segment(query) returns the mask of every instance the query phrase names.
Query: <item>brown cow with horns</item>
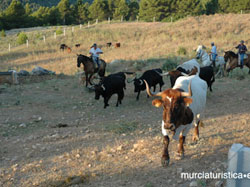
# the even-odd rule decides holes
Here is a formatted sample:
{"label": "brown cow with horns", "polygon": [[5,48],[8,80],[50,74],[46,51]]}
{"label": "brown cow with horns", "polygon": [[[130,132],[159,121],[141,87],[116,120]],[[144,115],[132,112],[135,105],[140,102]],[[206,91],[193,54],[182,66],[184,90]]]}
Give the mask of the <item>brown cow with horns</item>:
{"label": "brown cow with horns", "polygon": [[200,115],[205,108],[206,100],[207,86],[206,82],[200,79],[198,75],[194,75],[190,76],[182,76],[177,79],[174,87],[161,92],[155,94],[151,92],[148,85],[146,81],[147,92],[149,96],[158,96],[162,99],[153,99],[152,104],[156,107],[162,106],[163,108],[162,133],[164,137],[163,140],[164,147],[162,157],[162,165],[165,167],[169,165],[170,158],[169,155],[168,148],[170,140],[168,135],[170,131],[174,139],[179,139],[178,150],[178,156],[183,159],[184,155],[184,148],[185,138],[188,132],[191,128],[194,122],[195,129],[194,133],[193,140],[197,141],[199,138],[199,131],[198,126],[200,122]]}

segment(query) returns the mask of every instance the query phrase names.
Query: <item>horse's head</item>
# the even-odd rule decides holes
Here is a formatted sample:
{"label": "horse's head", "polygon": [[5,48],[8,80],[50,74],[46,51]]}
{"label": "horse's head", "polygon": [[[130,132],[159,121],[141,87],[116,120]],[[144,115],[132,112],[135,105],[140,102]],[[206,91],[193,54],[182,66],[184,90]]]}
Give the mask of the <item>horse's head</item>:
{"label": "horse's head", "polygon": [[201,57],[203,54],[203,49],[206,49],[206,47],[202,45],[199,45],[196,50],[196,57],[197,59],[201,58]]}
{"label": "horse's head", "polygon": [[226,63],[226,71],[229,72],[238,66],[238,55],[236,54],[232,51],[226,51],[224,55],[224,59]]}

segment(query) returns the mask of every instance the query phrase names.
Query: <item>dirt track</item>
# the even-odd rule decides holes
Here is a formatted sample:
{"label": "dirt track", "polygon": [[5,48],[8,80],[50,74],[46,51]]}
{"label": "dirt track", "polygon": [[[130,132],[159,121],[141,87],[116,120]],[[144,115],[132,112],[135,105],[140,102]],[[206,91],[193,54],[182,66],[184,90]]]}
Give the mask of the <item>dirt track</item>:
{"label": "dirt track", "polygon": [[[191,140],[191,134],[187,137],[186,154],[183,160],[175,160],[174,153],[177,149],[177,142],[171,141],[170,147],[171,165],[167,168],[162,168],[160,161],[162,146],[162,140],[160,126],[160,122],[162,118],[162,110],[155,108],[151,105],[151,99],[146,99],[146,92],[142,93],[138,102],[134,99],[137,95],[133,93],[133,86],[128,84],[122,106],[115,108],[116,96],[111,97],[110,105],[107,109],[103,110],[103,99],[98,101],[94,100],[94,93],[88,91],[78,84],[77,78],[60,78],[34,83],[30,82],[19,86],[5,87],[1,89],[0,98],[0,140],[1,144],[0,155],[0,186],[94,186],[145,186],[149,187],[168,186],[188,186],[190,181],[180,179],[180,172],[226,171],[227,153],[232,143],[241,143],[250,147],[250,117],[249,112],[250,108],[249,101],[250,90],[248,77],[243,80],[227,78],[216,80],[213,93],[208,93],[204,122],[205,126],[201,128],[200,141],[195,145]],[[197,180],[199,186],[213,186],[217,180]],[[166,78],[164,88],[169,88],[169,82]],[[59,128],[57,124],[67,124],[66,128]]]}

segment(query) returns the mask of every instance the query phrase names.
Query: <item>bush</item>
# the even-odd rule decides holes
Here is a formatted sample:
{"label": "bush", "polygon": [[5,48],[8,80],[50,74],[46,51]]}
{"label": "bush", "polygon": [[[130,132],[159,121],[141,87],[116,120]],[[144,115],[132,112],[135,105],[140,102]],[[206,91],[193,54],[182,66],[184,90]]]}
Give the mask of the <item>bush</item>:
{"label": "bush", "polygon": [[162,70],[166,71],[170,71],[176,68],[178,64],[173,60],[175,59],[168,59],[162,66]]}
{"label": "bush", "polygon": [[187,52],[186,48],[182,47],[179,47],[178,51],[177,52],[178,55],[186,55],[187,53]]}
{"label": "bush", "polygon": [[22,32],[18,35],[17,42],[19,45],[24,44],[25,44],[27,39],[28,39],[27,35],[23,32]]}
{"label": "bush", "polygon": [[57,29],[56,32],[57,35],[63,34],[63,31],[61,29]]}
{"label": "bush", "polygon": [[6,34],[4,30],[2,30],[1,33],[1,37],[6,37]]}

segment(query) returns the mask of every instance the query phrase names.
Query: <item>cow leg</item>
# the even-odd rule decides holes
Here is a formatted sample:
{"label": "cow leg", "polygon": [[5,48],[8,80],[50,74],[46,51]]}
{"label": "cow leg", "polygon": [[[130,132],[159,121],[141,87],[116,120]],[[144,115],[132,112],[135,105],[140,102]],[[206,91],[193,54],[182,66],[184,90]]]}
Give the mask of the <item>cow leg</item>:
{"label": "cow leg", "polygon": [[140,92],[139,90],[136,98],[137,102],[139,99]]}
{"label": "cow leg", "polygon": [[118,94],[118,98],[116,106],[117,108],[119,103],[122,104],[121,100],[122,100],[124,96],[124,92],[123,91],[119,93]]}
{"label": "cow leg", "polygon": [[195,123],[194,133],[192,139],[195,143],[196,142],[199,140],[199,125],[201,122],[200,121],[200,119],[196,125]]}
{"label": "cow leg", "polygon": [[183,159],[184,157],[184,150],[185,136],[183,136],[182,133],[179,137],[178,152],[178,159]]}
{"label": "cow leg", "polygon": [[109,106],[108,102],[111,96],[108,96],[104,98],[104,107],[105,109],[108,105]]}
{"label": "cow leg", "polygon": [[90,85],[94,85],[91,83],[91,79],[94,74],[91,74],[89,77],[89,81]]}
{"label": "cow leg", "polygon": [[163,146],[164,144],[163,152],[161,160],[161,163],[163,167],[167,167],[169,165],[170,159],[168,149],[169,143],[170,141],[168,135],[167,135],[163,137]]}

